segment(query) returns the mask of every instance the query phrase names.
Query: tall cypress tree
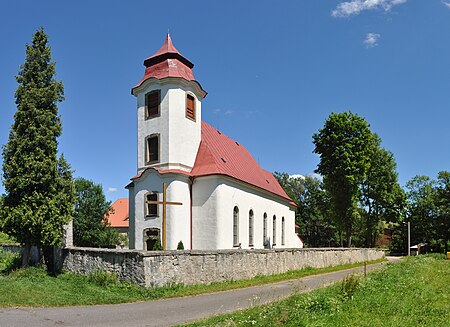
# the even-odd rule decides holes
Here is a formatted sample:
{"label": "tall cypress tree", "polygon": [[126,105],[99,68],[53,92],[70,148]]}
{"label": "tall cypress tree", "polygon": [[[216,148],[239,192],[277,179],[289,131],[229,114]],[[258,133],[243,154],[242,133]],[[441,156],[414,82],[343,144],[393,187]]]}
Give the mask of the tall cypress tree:
{"label": "tall cypress tree", "polygon": [[[42,27],[33,36],[32,44],[26,44],[26,59],[20,70],[16,79],[19,85],[15,93],[17,109],[11,129],[8,142],[3,148],[3,174],[6,193],[1,214],[3,230],[23,244],[25,248],[23,259],[23,265],[28,266],[30,247],[35,245],[45,249],[51,246],[60,244],[62,239],[62,230],[63,224],[68,223],[73,215],[74,189],[70,167],[63,157],[57,158],[57,138],[61,135],[62,129],[57,104],[63,100],[64,91],[62,82],[55,79],[55,64],[51,59],[51,53],[47,37]],[[44,250],[44,256],[49,252]]]}

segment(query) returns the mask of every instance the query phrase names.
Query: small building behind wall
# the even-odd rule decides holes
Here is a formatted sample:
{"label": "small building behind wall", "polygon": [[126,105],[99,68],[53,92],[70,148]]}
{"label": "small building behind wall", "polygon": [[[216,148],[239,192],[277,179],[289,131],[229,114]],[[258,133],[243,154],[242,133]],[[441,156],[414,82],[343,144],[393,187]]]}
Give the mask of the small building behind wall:
{"label": "small building behind wall", "polygon": [[107,217],[109,224],[120,233],[128,236],[129,222],[129,203],[128,198],[120,198],[111,205],[112,211]]}
{"label": "small building behind wall", "polygon": [[168,35],[160,50],[144,61],[145,69],[144,78],[131,90],[137,99],[138,143],[137,173],[128,185],[130,206],[129,213],[130,221],[129,238],[130,248],[150,251],[155,239],[160,238],[166,251],[176,249],[179,242],[183,243],[185,249],[205,250],[243,248],[299,248],[304,245],[295,233],[295,205],[271,173],[261,168],[245,147],[201,120],[202,107],[201,102],[207,93],[195,79],[192,70],[194,65],[177,51]]}

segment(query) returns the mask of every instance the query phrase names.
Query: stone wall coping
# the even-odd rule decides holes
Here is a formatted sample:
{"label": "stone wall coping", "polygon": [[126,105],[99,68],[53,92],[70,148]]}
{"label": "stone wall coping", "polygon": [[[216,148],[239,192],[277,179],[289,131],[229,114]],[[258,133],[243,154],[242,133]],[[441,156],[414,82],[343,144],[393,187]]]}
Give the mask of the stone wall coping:
{"label": "stone wall coping", "polygon": [[262,253],[295,252],[315,252],[334,251],[365,250],[386,251],[386,249],[376,248],[301,248],[265,249],[238,249],[216,250],[179,250],[157,251],[147,251],[128,249],[117,249],[99,248],[77,247],[67,247],[66,250],[71,251],[81,252],[123,254],[132,254],[147,257],[152,257],[184,255],[198,256],[228,254]]}
{"label": "stone wall coping", "polygon": [[20,247],[23,246],[19,243],[0,243],[0,247]]}

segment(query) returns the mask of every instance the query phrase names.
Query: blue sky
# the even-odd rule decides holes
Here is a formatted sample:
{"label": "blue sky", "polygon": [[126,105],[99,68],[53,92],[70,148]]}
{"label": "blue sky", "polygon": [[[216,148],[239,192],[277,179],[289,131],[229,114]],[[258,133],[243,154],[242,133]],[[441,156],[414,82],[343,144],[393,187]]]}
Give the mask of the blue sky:
{"label": "blue sky", "polygon": [[63,152],[75,171],[75,176],[81,176],[102,184],[109,200],[127,196],[124,187],[136,172],[136,101],[129,91],[144,74],[143,60],[159,49],[168,30],[177,49],[193,63],[195,77],[209,93],[203,102],[203,119],[245,146],[266,170],[308,175],[313,173],[319,158],[313,154],[312,134],[320,128],[330,113],[349,110],[366,118],[374,132],[379,134],[385,148],[393,152],[397,161],[401,185],[417,174],[435,177],[440,170],[450,170],[450,0],[403,0],[210,1],[31,1],[0,1],[0,36],[2,43],[0,54],[0,144],[6,144],[15,109],[14,94],[17,84],[14,78],[25,58],[25,47],[38,27],[43,26],[49,37],[53,58],[56,62],[57,78],[64,83],[66,100],[59,105],[63,123],[63,134],[59,141],[59,151]]}

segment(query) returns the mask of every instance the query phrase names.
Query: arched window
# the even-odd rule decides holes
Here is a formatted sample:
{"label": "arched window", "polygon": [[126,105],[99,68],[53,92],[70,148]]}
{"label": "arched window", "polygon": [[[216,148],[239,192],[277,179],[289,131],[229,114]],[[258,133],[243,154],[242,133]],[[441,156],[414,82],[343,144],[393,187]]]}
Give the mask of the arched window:
{"label": "arched window", "polygon": [[159,136],[157,133],[146,138],[146,164],[151,164],[155,163],[159,161]]}
{"label": "arched window", "polygon": [[268,245],[267,228],[267,215],[268,214],[264,213],[263,218],[263,244],[264,246]]}
{"label": "arched window", "polygon": [[276,245],[276,217],[274,214],[273,219],[273,239],[272,244],[275,245]]}
{"label": "arched window", "polygon": [[281,237],[282,237],[281,239],[282,245],[285,245],[285,219],[286,218],[282,217],[282,224],[281,229],[282,227],[282,233]]}
{"label": "arched window", "polygon": [[253,210],[250,210],[249,213],[249,246],[253,246],[254,226],[254,217]]}
{"label": "arched window", "polygon": [[237,247],[238,245],[239,247],[239,210],[237,206],[235,206],[233,212],[233,246]]}
{"label": "arched window", "polygon": [[153,217],[158,216],[158,204],[154,203],[147,203],[150,201],[158,201],[158,193],[156,192],[147,192],[145,196],[145,216],[148,217]]}

